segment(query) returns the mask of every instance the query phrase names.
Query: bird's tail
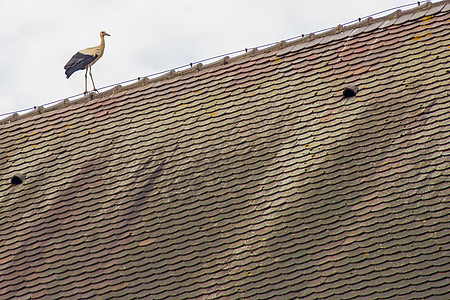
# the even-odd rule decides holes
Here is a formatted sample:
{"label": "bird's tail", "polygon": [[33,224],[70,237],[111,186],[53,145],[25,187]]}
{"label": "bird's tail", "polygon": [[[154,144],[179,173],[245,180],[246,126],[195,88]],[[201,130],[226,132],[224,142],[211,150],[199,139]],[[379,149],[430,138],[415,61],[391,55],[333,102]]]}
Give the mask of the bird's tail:
{"label": "bird's tail", "polygon": [[67,79],[75,72],[79,70],[80,70],[80,68],[72,67],[71,68],[67,68],[65,72],[66,77]]}

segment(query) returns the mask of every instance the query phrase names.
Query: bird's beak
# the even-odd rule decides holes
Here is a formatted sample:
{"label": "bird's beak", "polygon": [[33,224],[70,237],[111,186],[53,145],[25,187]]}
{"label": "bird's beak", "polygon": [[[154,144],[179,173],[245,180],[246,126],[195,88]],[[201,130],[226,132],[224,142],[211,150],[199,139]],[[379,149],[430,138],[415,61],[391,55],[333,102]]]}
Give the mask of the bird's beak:
{"label": "bird's beak", "polygon": [[107,36],[109,36],[111,35],[105,32],[106,37]]}

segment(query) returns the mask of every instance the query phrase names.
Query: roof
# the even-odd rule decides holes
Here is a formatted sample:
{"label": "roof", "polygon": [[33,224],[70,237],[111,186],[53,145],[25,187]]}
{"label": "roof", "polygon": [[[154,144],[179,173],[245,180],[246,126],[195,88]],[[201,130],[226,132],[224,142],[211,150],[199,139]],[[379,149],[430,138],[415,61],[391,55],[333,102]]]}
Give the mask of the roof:
{"label": "roof", "polygon": [[[198,65],[183,72],[173,72],[154,80],[142,79],[138,83],[61,104],[22,116],[15,115],[0,122],[0,297],[24,299],[61,298],[242,299],[339,298],[418,298],[449,299],[450,283],[449,235],[450,153],[450,66],[450,1],[442,1],[347,27],[338,27],[333,31],[222,60],[209,66]],[[353,84],[360,91],[354,96],[343,97],[343,89]]]}

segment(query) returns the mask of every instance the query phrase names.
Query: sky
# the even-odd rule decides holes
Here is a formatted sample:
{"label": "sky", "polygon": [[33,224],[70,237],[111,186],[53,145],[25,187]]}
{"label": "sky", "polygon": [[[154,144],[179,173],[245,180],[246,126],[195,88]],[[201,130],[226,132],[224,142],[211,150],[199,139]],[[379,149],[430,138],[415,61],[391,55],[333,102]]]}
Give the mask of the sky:
{"label": "sky", "polygon": [[405,5],[403,11],[417,6],[417,1],[407,0],[322,0],[318,1],[290,0],[269,1],[265,0],[118,0],[79,0],[75,1],[49,0],[25,0],[11,1],[1,0],[0,9],[0,120],[13,112],[25,113],[31,108],[67,98],[76,99],[84,90],[84,71],[78,71],[66,80],[63,67],[76,51],[100,44],[99,31],[104,30],[110,34],[106,39],[105,55],[91,68],[97,89],[133,79],[150,75],[232,52],[277,42],[335,26],[393,8]]}

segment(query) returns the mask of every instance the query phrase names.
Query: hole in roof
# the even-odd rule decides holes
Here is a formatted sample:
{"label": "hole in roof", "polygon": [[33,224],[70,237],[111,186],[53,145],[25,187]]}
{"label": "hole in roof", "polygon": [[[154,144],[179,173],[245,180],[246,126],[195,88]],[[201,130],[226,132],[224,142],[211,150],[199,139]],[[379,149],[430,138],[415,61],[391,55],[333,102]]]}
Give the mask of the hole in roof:
{"label": "hole in roof", "polygon": [[355,97],[358,92],[359,91],[357,87],[353,85],[350,85],[345,88],[343,92],[343,97],[346,98]]}
{"label": "hole in roof", "polygon": [[15,174],[11,179],[11,184],[16,185],[23,183],[24,179],[25,181],[25,176],[23,174],[17,173],[19,174]]}

